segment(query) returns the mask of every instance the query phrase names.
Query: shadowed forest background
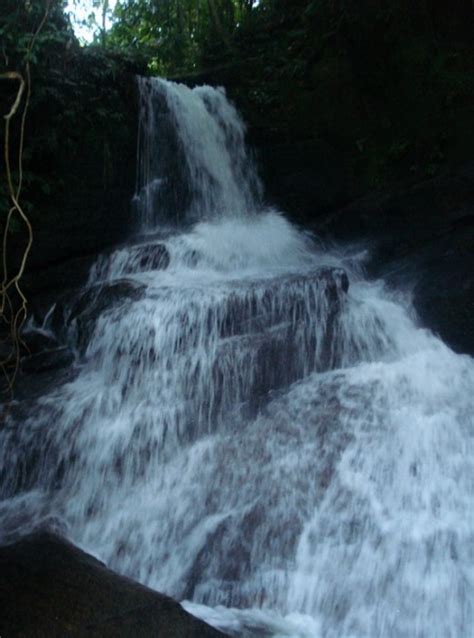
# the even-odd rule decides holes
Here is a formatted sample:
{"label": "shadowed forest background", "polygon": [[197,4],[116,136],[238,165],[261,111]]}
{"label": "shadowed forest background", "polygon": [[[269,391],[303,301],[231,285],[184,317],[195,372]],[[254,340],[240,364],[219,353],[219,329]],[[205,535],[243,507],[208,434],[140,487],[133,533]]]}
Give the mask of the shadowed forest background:
{"label": "shadowed forest background", "polygon": [[[324,154],[339,164],[340,182],[338,194],[327,192],[328,206],[399,179],[418,179],[436,174],[445,167],[470,159],[474,141],[474,82],[473,9],[470,0],[441,1],[375,0],[260,0],[122,0],[115,8],[113,26],[88,47],[79,46],[60,0],[51,0],[49,16],[32,54],[33,92],[25,152],[26,181],[25,198],[34,208],[33,217],[55,215],[49,206],[59,195],[74,191],[74,179],[89,191],[91,179],[111,180],[110,165],[122,147],[134,146],[132,133],[135,123],[131,75],[139,72],[198,81],[207,80],[225,85],[249,125],[251,141],[262,148],[274,144],[303,145],[309,162]],[[22,69],[27,42],[45,9],[46,0],[2,1],[0,20],[3,65],[6,69]]]}

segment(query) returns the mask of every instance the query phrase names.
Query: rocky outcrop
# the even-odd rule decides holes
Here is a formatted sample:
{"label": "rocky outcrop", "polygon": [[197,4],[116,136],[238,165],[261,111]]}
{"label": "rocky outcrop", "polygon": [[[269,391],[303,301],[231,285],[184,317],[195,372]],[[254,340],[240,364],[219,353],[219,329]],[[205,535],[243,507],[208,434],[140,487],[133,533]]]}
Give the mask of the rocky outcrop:
{"label": "rocky outcrop", "polygon": [[35,354],[24,357],[21,361],[21,371],[28,374],[35,374],[67,367],[71,365],[74,361],[74,356],[71,350],[66,346],[58,346],[54,348],[48,348]]}
{"label": "rocky outcrop", "polygon": [[291,215],[294,219],[303,224],[343,205],[354,197],[355,189],[348,161],[343,153],[320,141],[308,143],[293,143],[281,144],[274,142],[266,143],[259,148],[258,157],[266,192],[267,199],[280,209]]}
{"label": "rocky outcrop", "polygon": [[328,216],[314,226],[320,235],[341,241],[365,241],[370,248],[371,259],[368,265],[369,273],[376,277],[383,276],[396,287],[406,287],[413,291],[415,305],[422,323],[440,335],[455,351],[474,355],[474,324],[472,320],[474,312],[474,164],[470,164],[451,173],[389,193],[372,194]]}
{"label": "rocky outcrop", "polygon": [[474,354],[474,216],[470,229],[460,236],[456,233],[437,244],[429,246],[421,256],[421,265],[417,274],[414,295],[415,306],[422,321],[443,338],[456,352]]}
{"label": "rocky outcrop", "polygon": [[69,323],[74,320],[80,317],[86,319],[90,318],[94,321],[102,313],[116,305],[139,299],[143,294],[145,286],[126,279],[120,279],[113,281],[95,285],[82,290],[75,298],[71,304],[69,313],[67,318]]}
{"label": "rocky outcrop", "polygon": [[152,270],[163,270],[169,267],[170,261],[170,255],[166,246],[161,243],[138,246],[133,256],[136,263],[127,265],[130,273]]}
{"label": "rocky outcrop", "polygon": [[187,613],[175,600],[151,590],[127,578],[117,575],[96,559],[80,550],[63,538],[47,531],[34,533],[14,544],[0,548],[0,635],[4,638],[23,636],[43,638],[87,637],[114,638],[217,638],[223,634]]}

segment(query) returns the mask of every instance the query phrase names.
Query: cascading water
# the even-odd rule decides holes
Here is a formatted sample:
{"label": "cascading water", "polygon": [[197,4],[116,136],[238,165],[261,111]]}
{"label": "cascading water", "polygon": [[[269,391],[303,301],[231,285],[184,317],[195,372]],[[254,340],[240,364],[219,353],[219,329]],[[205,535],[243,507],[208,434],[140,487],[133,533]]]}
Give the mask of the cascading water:
{"label": "cascading water", "polygon": [[[5,541],[53,517],[61,521],[69,537],[119,571],[182,600],[186,608],[233,635],[329,638],[457,638],[471,636],[474,629],[474,392],[474,361],[455,354],[429,332],[416,326],[408,300],[391,296],[380,282],[365,282],[353,261],[325,252],[276,212],[260,210],[259,183],[245,149],[243,125],[222,91],[206,87],[192,90],[166,81],[140,80],[142,98],[140,176],[136,200],[141,212],[142,239],[96,261],[87,287],[73,301],[49,313],[47,325],[66,336],[77,351],[76,377],[37,400],[21,423],[13,415],[0,437],[0,533]],[[163,228],[170,219],[187,222],[182,230]]]}
{"label": "cascading water", "polygon": [[142,230],[155,232],[158,224],[172,221],[181,222],[224,217],[239,218],[255,211],[255,205],[261,195],[261,185],[251,159],[244,143],[245,127],[234,107],[226,99],[224,91],[206,86],[193,89],[170,82],[139,78],[140,96],[139,145],[138,162],[139,166],[136,202]]}

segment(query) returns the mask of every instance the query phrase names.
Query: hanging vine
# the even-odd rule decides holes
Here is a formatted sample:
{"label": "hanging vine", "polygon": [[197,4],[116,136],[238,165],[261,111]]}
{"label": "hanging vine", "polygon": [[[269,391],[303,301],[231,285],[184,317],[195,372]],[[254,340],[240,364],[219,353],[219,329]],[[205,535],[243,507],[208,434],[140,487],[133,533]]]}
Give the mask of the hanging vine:
{"label": "hanging vine", "polygon": [[[44,15],[32,36],[25,55],[24,75],[17,71],[11,71],[0,74],[0,80],[16,82],[18,86],[14,101],[9,111],[4,117],[4,155],[8,197],[11,203],[3,231],[2,251],[2,265],[3,275],[0,287],[0,318],[2,341],[2,354],[0,358],[0,368],[6,385],[2,388],[3,392],[13,396],[13,387],[19,371],[22,344],[21,331],[27,317],[27,299],[23,291],[21,283],[33,242],[33,227],[21,203],[21,197],[23,182],[23,158],[26,120],[30,103],[32,82],[30,60],[37,39],[47,20],[52,0],[46,0]],[[13,273],[10,272],[8,256],[9,235],[14,217],[18,218],[26,230],[26,244]],[[15,185],[10,146],[12,123],[20,111],[18,152],[16,162],[18,177]]]}

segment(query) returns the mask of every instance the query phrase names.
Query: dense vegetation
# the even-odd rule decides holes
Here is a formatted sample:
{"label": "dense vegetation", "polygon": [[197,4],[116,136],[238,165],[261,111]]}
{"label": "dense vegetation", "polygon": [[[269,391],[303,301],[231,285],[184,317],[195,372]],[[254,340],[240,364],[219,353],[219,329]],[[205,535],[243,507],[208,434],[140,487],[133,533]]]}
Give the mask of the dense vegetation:
{"label": "dense vegetation", "polygon": [[[81,173],[84,167],[79,164],[77,172],[57,172],[66,159],[83,155],[86,149],[104,156],[104,161],[113,151],[114,142],[126,117],[120,86],[124,73],[136,71],[133,63],[122,57],[104,51],[98,46],[81,48],[64,13],[62,0],[36,0],[32,2],[19,2],[15,0],[5,0],[1,7],[0,28],[5,69],[16,70],[24,74],[27,57],[31,63],[32,93],[29,113],[26,124],[26,141],[24,155],[25,207],[34,216],[46,206],[50,194],[67,185],[68,190],[74,189],[76,180],[81,183],[84,177]],[[6,114],[17,87],[2,85],[2,112]],[[26,57],[26,51],[32,36],[42,19],[47,10],[47,20],[35,43],[34,50]],[[16,126],[10,150],[13,157],[16,152],[18,130]],[[0,203],[3,214],[7,204],[3,198]]]}
{"label": "dense vegetation", "polygon": [[468,158],[474,143],[474,56],[473,8],[471,1],[409,0],[260,0],[171,0],[167,2],[148,0],[122,0],[115,9],[116,22],[109,35],[109,45],[146,54],[151,70],[174,76],[220,67],[229,68],[227,83],[232,86],[252,125],[266,129],[273,128],[278,136],[288,140],[309,139],[328,143],[349,156],[358,177],[368,187],[378,186],[392,179],[411,175],[417,178],[433,174],[448,163]]}
{"label": "dense vegetation", "polygon": [[[33,89],[25,134],[23,201],[35,224],[40,218],[59,223],[70,203],[71,193],[89,194],[91,183],[105,188],[113,182],[119,158],[133,157],[136,102],[133,92],[133,73],[159,73],[170,77],[214,81],[225,84],[249,123],[254,140],[263,147],[283,143],[330,147],[349,167],[358,194],[400,179],[420,179],[470,158],[474,144],[474,68],[473,7],[470,0],[421,0],[415,3],[410,0],[240,0],[118,0],[112,13],[108,0],[90,0],[99,10],[95,41],[82,47],[73,33],[64,0],[3,0],[0,10],[0,25],[2,70],[24,72],[26,63],[30,62]],[[10,108],[16,89],[12,81],[0,83],[2,114]],[[0,184],[0,215],[4,221],[9,205],[4,179]],[[19,116],[12,125],[11,154],[16,156],[19,134]],[[30,53],[27,48],[46,11],[48,17]],[[112,19],[112,27],[107,30],[106,18]],[[86,0],[75,0],[76,5],[88,4]]]}
{"label": "dense vegetation", "polygon": [[[132,131],[136,130],[133,95],[125,78],[136,71],[133,62],[97,47],[81,48],[72,31],[61,0],[4,0],[0,7],[0,109],[3,117],[13,109],[7,147],[5,127],[1,132],[2,157],[8,154],[13,188],[9,188],[3,160],[0,178],[0,230],[4,239],[0,299],[0,369],[10,381],[15,378],[21,346],[18,336],[26,316],[25,300],[31,296],[31,287],[21,272],[21,262],[25,256],[27,269],[74,253],[91,251],[94,247],[84,242],[84,229],[97,230],[91,222],[108,203],[104,195],[112,182],[128,183],[117,172],[118,163],[111,158],[120,152],[125,164],[132,164],[135,151]],[[25,82],[25,88],[17,105],[19,77]],[[13,205],[12,190],[19,195],[19,207]],[[33,238],[31,253],[28,245]],[[7,218],[8,232],[4,233]]]}
{"label": "dense vegetation", "polygon": [[[97,137],[114,139],[124,117],[117,78],[129,71],[158,73],[172,77],[188,77],[206,72],[206,78],[214,76],[227,84],[253,129],[260,131],[264,143],[271,138],[289,142],[302,140],[328,144],[347,156],[364,190],[401,177],[423,177],[469,157],[474,143],[474,65],[473,10],[471,1],[409,0],[259,0],[119,0],[113,12],[113,27],[105,33],[105,15],[110,12],[108,0],[93,0],[103,10],[104,22],[98,25],[95,43],[82,49],[73,34],[61,0],[51,0],[47,23],[34,50],[32,61],[35,86],[32,106],[34,116],[24,160],[40,156],[44,168],[59,150],[73,152],[79,143],[97,145]],[[47,4],[46,0],[4,0],[0,17],[3,57],[6,68],[21,67],[29,37]],[[35,170],[27,173],[27,184],[33,187],[34,197],[53,188],[48,177]]]}

